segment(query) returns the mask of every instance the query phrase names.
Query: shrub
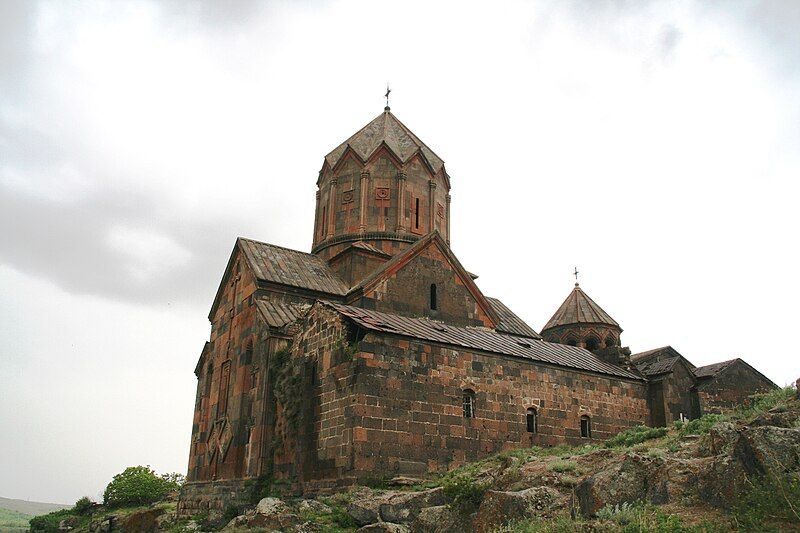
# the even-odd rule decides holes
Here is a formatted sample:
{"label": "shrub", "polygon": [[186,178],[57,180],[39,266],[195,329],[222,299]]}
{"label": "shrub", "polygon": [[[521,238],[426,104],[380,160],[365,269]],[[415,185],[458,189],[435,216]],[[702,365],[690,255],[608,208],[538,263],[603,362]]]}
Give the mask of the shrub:
{"label": "shrub", "polygon": [[126,505],[139,505],[151,503],[163,499],[169,492],[179,489],[182,478],[179,474],[166,474],[160,477],[148,466],[133,466],[125,469],[122,473],[115,475],[106,488],[104,494],[104,503],[110,507],[116,507]]}
{"label": "shrub", "polygon": [[681,436],[692,434],[706,434],[717,423],[726,420],[726,417],[722,415],[712,414],[707,414],[700,418],[685,422],[680,427],[679,432]]}
{"label": "shrub", "polygon": [[73,512],[78,515],[84,515],[88,513],[91,509],[94,504],[94,502],[88,497],[85,496],[77,500],[73,508]]}
{"label": "shrub", "polygon": [[74,515],[71,509],[64,509],[31,518],[29,522],[31,532],[38,533],[44,533],[59,532],[59,523],[63,520]]}
{"label": "shrub", "polygon": [[749,490],[741,492],[732,506],[732,514],[737,525],[744,530],[761,531],[768,530],[766,524],[770,521],[776,521],[792,524],[800,530],[800,479],[791,475],[787,475],[780,477],[767,477],[751,480]]}
{"label": "shrub", "polygon": [[565,472],[579,473],[579,469],[577,464],[573,461],[562,460],[558,460],[551,463],[549,467],[551,471],[559,473],[567,473]]}
{"label": "shrub", "polygon": [[604,442],[604,447],[609,448],[622,446],[626,447],[635,445],[651,439],[661,438],[667,434],[667,428],[663,427],[651,428],[641,425],[623,431],[612,437]]}
{"label": "shrub", "polygon": [[490,485],[489,481],[483,482],[477,481],[473,476],[462,473],[446,477],[443,481],[442,485],[445,496],[451,500],[453,507],[467,515],[477,509]]}
{"label": "shrub", "polygon": [[229,505],[224,508],[223,517],[226,523],[239,516],[240,512],[238,507],[234,505]]}

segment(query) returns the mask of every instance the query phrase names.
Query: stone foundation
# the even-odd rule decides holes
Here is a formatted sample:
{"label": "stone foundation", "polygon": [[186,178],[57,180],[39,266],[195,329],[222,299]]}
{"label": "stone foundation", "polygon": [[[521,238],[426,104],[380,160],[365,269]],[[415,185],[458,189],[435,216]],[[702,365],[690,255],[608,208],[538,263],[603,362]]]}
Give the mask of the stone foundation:
{"label": "stone foundation", "polygon": [[243,506],[251,503],[250,499],[255,479],[240,479],[238,480],[225,480],[202,482],[188,482],[183,485],[180,492],[177,510],[179,516],[188,517],[200,514],[207,514],[222,513],[225,508],[231,505],[238,506]]}

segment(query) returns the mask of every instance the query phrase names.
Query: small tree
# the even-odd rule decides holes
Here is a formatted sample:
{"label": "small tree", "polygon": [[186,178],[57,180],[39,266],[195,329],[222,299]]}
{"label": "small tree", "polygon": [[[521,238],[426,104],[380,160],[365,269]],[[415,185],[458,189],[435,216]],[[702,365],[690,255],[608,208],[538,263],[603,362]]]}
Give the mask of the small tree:
{"label": "small tree", "polygon": [[125,469],[122,473],[115,475],[106,488],[104,494],[104,503],[111,507],[126,505],[139,505],[151,503],[163,499],[169,492],[179,489],[183,476],[176,474],[167,474],[159,477],[149,466],[133,466]]}
{"label": "small tree", "polygon": [[77,500],[73,508],[73,512],[78,515],[83,515],[88,513],[94,503],[89,497],[85,496]]}

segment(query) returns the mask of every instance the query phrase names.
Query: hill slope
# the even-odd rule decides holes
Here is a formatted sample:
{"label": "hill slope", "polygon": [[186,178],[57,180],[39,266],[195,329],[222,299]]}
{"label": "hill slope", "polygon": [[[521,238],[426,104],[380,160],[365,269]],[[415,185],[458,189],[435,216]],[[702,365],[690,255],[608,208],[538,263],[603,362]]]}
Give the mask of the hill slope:
{"label": "hill slope", "polygon": [[49,503],[29,501],[16,499],[12,499],[0,497],[0,509],[5,509],[31,516],[42,515],[53,511],[71,507],[71,505]]}

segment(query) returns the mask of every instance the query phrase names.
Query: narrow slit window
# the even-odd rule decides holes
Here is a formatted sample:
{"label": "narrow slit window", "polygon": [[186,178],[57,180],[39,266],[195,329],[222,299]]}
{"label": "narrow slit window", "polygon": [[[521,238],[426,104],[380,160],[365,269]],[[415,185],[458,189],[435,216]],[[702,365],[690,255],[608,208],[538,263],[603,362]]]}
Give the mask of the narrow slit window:
{"label": "narrow slit window", "polygon": [[430,310],[438,310],[437,292],[437,288],[436,284],[430,284]]}
{"label": "narrow slit window", "polygon": [[468,389],[463,392],[463,414],[464,418],[475,418],[475,393],[470,389]]}
{"label": "narrow slit window", "polygon": [[419,198],[415,198],[415,229],[419,229],[419,216],[420,200]]}
{"label": "narrow slit window", "polygon": [[591,424],[591,420],[589,416],[583,415],[585,416],[581,416],[581,438],[591,438],[592,431]]}
{"label": "narrow slit window", "polygon": [[322,212],[321,229],[321,237],[324,238],[326,233],[327,227],[327,209],[324,205],[323,208]]}
{"label": "narrow slit window", "polygon": [[217,420],[226,415],[228,400],[228,390],[230,381],[231,363],[230,361],[226,361],[221,368],[218,397]]}
{"label": "narrow slit window", "polygon": [[537,410],[534,408],[528,408],[526,415],[526,424],[527,432],[534,434],[538,432],[538,427]]}

